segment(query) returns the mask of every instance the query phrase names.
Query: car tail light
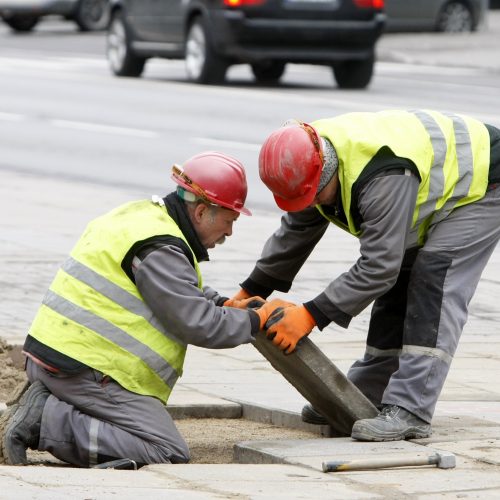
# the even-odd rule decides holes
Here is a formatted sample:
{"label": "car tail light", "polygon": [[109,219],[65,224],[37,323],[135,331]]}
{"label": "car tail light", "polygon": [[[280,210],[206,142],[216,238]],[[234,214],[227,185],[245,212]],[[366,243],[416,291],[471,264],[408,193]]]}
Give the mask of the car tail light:
{"label": "car tail light", "polygon": [[260,5],[264,4],[267,0],[223,0],[223,4],[226,6],[231,7],[236,7],[251,6]]}
{"label": "car tail light", "polygon": [[384,1],[386,0],[354,0],[354,2],[358,7],[362,8],[366,8],[383,9],[384,7]]}

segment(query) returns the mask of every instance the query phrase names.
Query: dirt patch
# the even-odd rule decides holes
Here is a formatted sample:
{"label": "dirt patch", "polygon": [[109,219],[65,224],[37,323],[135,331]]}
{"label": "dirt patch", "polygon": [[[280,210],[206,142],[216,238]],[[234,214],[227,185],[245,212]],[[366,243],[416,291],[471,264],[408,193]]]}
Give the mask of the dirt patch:
{"label": "dirt patch", "polygon": [[20,346],[10,346],[2,339],[0,339],[0,402],[5,402],[9,400],[18,385],[26,381],[26,376],[23,367],[23,358]]}
{"label": "dirt patch", "polygon": [[[200,419],[189,418],[176,420],[176,425],[188,444],[191,452],[191,464],[217,464],[232,463],[234,445],[242,441],[305,439],[318,438],[317,434],[301,430],[279,427],[269,424],[251,421],[244,419]],[[4,403],[11,399],[17,387],[26,381],[26,377],[23,367],[23,358],[20,347],[11,347],[0,338],[0,402]],[[32,463],[47,465],[59,465],[63,464],[46,452],[29,452],[28,457]]]}
{"label": "dirt patch", "polygon": [[176,425],[190,447],[191,455],[191,463],[206,464],[222,464],[233,463],[233,448],[235,444],[245,441],[286,440],[311,439],[318,438],[318,435],[310,432],[287,428],[279,427],[273,425],[241,419],[185,419],[176,421]]}

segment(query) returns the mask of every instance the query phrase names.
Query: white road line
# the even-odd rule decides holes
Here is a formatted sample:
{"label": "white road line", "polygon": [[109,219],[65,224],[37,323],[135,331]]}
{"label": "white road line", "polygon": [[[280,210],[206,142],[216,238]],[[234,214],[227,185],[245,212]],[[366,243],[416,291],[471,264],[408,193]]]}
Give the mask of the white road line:
{"label": "white road line", "polygon": [[21,121],[25,119],[25,116],[20,114],[8,113],[4,112],[0,112],[0,120],[9,121]]}
{"label": "white road line", "polygon": [[147,138],[155,138],[160,137],[158,133],[153,131],[140,129],[129,128],[93,123],[74,121],[57,119],[53,119],[49,121],[53,126],[78,130],[83,130],[91,132],[100,132],[118,135],[123,135]]}
{"label": "white road line", "polygon": [[257,144],[241,142],[215,139],[204,137],[196,137],[192,138],[195,143],[206,146],[212,146],[232,148],[237,149],[249,151],[259,151],[261,146],[260,144]]}

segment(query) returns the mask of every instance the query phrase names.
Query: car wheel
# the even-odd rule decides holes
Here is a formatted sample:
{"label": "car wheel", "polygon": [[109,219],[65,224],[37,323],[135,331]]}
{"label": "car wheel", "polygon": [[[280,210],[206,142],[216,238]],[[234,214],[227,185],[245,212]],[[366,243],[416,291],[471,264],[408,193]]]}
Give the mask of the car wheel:
{"label": "car wheel", "polygon": [[39,17],[30,15],[15,15],[11,16],[2,18],[8,26],[15,31],[20,32],[28,32],[32,30],[36,26],[39,21]]}
{"label": "car wheel", "polygon": [[74,19],[81,31],[95,31],[107,29],[110,19],[110,5],[109,0],[80,0],[77,6]]}
{"label": "car wheel", "polygon": [[284,62],[274,61],[265,61],[267,62],[256,63],[251,65],[252,71],[256,80],[260,83],[268,84],[277,83],[280,79],[284,73],[286,65]]}
{"label": "car wheel", "polygon": [[121,11],[116,11],[113,16],[108,29],[106,41],[106,51],[108,62],[113,73],[118,76],[137,77],[142,74],[146,60],[146,58],[140,57],[134,54],[131,48],[126,26]]}
{"label": "car wheel", "polygon": [[216,84],[224,82],[226,71],[228,66],[228,62],[214,51],[209,32],[203,19],[199,17],[194,20],[189,29],[186,40],[185,53],[185,63],[187,75],[189,80],[194,82],[206,84]]}
{"label": "car wheel", "polygon": [[451,1],[446,4],[439,14],[437,22],[437,30],[444,32],[464,32],[473,30],[473,18],[472,13],[468,7],[463,3],[459,1]]}
{"label": "car wheel", "polygon": [[373,74],[374,64],[374,58],[373,57],[363,60],[350,60],[338,62],[333,65],[333,71],[338,87],[349,89],[358,89],[365,88],[370,82]]}

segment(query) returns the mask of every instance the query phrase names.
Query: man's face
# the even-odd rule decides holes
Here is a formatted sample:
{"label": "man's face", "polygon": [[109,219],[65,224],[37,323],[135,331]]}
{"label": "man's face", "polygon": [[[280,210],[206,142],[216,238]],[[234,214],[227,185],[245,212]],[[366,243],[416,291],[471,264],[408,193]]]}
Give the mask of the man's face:
{"label": "man's face", "polygon": [[333,205],[336,200],[339,183],[337,174],[335,174],[328,184],[318,193],[312,202],[310,206],[311,207],[318,205]]}
{"label": "man's face", "polygon": [[227,236],[232,236],[233,223],[239,218],[239,213],[225,208],[212,206],[203,205],[203,209],[199,215],[197,227],[197,234],[203,246],[208,249],[214,248],[216,244],[223,244]]}

